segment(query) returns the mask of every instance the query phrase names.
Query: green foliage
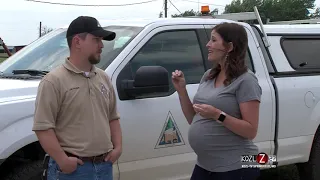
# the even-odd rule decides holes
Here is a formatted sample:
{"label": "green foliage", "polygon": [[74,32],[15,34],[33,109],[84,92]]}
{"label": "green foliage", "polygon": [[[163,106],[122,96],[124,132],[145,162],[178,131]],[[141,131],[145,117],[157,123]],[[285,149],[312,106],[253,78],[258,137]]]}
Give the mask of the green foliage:
{"label": "green foliage", "polygon": [[[175,17],[181,17],[196,16],[201,16],[201,12],[197,11],[195,11],[192,9],[190,10],[188,10],[180,14],[179,14],[170,15],[174,18]],[[209,13],[213,15],[215,14],[218,14],[218,10],[217,8],[213,10]]]}
{"label": "green foliage", "polygon": [[194,16],[199,16],[202,14],[200,12],[196,11],[195,12],[192,8],[191,10],[188,10],[180,14],[175,14],[171,16],[174,17],[179,17]]}
{"label": "green foliage", "polygon": [[286,21],[291,20],[308,19],[313,16],[310,12],[310,9],[314,9],[315,5],[314,6],[315,0],[241,0],[233,0],[230,5],[226,5],[224,13],[229,13],[248,12],[252,12],[255,5],[258,9],[261,15],[262,20],[265,22],[268,17],[272,21]]}
{"label": "green foliage", "polygon": [[320,18],[320,8],[318,8],[320,7],[316,8],[315,12],[310,15],[310,18]]}
{"label": "green foliage", "polygon": [[0,57],[0,65],[4,60],[8,59],[6,58]]}

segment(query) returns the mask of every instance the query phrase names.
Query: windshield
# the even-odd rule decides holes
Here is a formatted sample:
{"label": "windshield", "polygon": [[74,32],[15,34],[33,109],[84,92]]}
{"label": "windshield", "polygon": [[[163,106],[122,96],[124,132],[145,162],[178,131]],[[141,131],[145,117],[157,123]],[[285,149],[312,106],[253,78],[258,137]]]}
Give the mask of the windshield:
{"label": "windshield", "polygon": [[[66,38],[66,29],[59,29],[55,31],[48,34],[27,46],[3,62],[0,66],[0,72],[3,74],[12,74],[13,70],[29,69],[43,71],[50,71],[56,67],[64,63],[65,59],[69,56],[69,50]],[[120,26],[109,26],[104,29],[116,32],[116,38],[112,41],[103,41],[104,47],[102,51],[100,64],[95,65],[100,68],[105,69],[135,36],[141,31],[142,27]]]}

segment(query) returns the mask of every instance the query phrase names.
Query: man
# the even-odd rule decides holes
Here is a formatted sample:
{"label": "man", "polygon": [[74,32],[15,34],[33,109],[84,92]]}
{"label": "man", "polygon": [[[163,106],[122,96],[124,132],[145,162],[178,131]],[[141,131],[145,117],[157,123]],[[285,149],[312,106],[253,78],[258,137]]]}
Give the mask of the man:
{"label": "man", "polygon": [[115,94],[113,87],[109,78],[104,71],[93,65],[100,62],[100,56],[103,46],[102,40],[114,40],[116,33],[104,30],[96,19],[92,17],[81,16],[72,21],[67,31],[67,38],[70,51],[70,57],[66,59],[64,64],[48,73],[40,82],[37,95],[33,129],[38,137],[40,143],[45,151],[51,157],[48,164],[47,177],[48,180],[74,180],[112,180],[112,165],[120,156],[122,152],[122,141],[121,132]]}

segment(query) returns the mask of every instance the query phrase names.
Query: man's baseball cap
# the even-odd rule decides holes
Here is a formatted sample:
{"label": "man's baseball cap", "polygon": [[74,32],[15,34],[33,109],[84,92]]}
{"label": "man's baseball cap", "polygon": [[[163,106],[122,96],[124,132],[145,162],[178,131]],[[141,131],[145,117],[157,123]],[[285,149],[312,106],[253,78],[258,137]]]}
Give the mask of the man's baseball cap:
{"label": "man's baseball cap", "polygon": [[67,38],[80,33],[89,33],[93,35],[98,37],[102,37],[104,40],[108,40],[109,41],[114,40],[116,36],[116,33],[114,32],[103,29],[100,24],[95,18],[87,16],[79,16],[79,17],[73,20],[70,24],[68,28],[66,36]]}

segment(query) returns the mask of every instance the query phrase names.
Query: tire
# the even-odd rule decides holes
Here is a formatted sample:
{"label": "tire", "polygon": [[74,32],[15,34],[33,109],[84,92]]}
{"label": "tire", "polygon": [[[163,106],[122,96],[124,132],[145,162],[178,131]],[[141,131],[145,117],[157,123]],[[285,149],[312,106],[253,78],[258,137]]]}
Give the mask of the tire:
{"label": "tire", "polygon": [[32,161],[27,163],[23,163],[20,165],[14,167],[14,168],[10,174],[3,179],[6,180],[42,180],[43,167],[41,159],[37,161]]}
{"label": "tire", "polygon": [[318,127],[318,129],[314,138],[314,139],[310,154],[309,161],[305,163],[298,163],[297,166],[299,172],[300,180],[320,180],[320,130]]}

